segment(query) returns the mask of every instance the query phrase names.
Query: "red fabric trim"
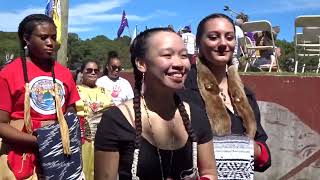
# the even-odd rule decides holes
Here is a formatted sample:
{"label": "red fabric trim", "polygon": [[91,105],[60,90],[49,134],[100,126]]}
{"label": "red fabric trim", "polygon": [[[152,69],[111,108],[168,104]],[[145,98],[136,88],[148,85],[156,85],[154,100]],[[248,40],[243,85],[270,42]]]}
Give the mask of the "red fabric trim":
{"label": "red fabric trim", "polygon": [[[34,173],[34,168],[35,168],[37,164],[36,153],[29,150],[22,149],[18,147],[14,146],[9,150],[7,158],[8,165],[10,169],[16,178],[18,180],[23,180],[33,175]],[[41,124],[41,122],[37,121],[32,121],[32,125],[33,130],[40,128]],[[22,132],[26,132],[25,125],[22,130]]]}
{"label": "red fabric trim", "polygon": [[267,149],[263,143],[256,141],[256,142],[260,147],[261,151],[260,156],[255,160],[255,164],[256,162],[258,166],[261,167],[265,165],[268,161],[269,157],[269,154]]}
{"label": "red fabric trim", "polygon": [[200,177],[200,180],[211,180],[209,178],[205,177]]}
{"label": "red fabric trim", "polygon": [[80,124],[81,136],[81,141],[83,145],[85,142],[85,121],[84,117],[79,117]]}

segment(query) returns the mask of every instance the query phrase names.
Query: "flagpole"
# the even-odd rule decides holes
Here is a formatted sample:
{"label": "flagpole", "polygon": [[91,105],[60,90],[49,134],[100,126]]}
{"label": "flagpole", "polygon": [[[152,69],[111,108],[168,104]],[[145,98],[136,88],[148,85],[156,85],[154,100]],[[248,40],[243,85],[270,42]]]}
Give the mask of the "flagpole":
{"label": "flagpole", "polygon": [[131,44],[132,44],[134,39],[135,39],[138,33],[137,27],[137,23],[135,26],[135,28],[131,37],[130,45]]}
{"label": "flagpole", "polygon": [[68,30],[68,14],[69,4],[69,0],[62,0],[60,1],[61,5],[61,41],[61,45],[58,51],[58,56],[57,54],[58,62],[65,66],[67,66],[67,60],[68,62],[67,53]]}
{"label": "flagpole", "polygon": [[131,39],[132,37],[132,36],[129,26],[127,26],[129,33]]}
{"label": "flagpole", "polygon": [[138,35],[138,33],[137,24],[135,25],[136,35]]}

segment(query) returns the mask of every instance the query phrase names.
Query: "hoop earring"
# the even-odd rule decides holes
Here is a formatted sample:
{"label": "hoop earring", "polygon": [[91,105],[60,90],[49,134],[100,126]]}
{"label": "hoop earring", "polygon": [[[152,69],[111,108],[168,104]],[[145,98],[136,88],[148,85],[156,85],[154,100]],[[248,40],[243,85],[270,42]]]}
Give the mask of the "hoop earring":
{"label": "hoop earring", "polygon": [[28,47],[26,44],[24,47],[24,51],[25,57],[28,57],[29,56],[29,52]]}

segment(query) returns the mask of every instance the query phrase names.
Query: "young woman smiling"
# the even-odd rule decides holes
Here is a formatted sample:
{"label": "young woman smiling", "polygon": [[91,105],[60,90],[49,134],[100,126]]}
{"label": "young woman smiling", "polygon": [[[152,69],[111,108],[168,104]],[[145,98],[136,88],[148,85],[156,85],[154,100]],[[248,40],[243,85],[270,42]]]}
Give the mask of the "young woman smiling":
{"label": "young woman smiling", "polygon": [[[199,51],[199,58],[197,63],[189,74],[185,84],[187,88],[180,95],[188,102],[192,102],[197,104],[201,107],[206,110],[211,125],[212,131],[215,136],[226,136],[226,140],[230,135],[242,136],[249,139],[253,143],[252,147],[247,146],[245,150],[251,151],[254,158],[254,171],[264,171],[271,166],[271,156],[266,141],[268,137],[260,122],[260,113],[258,105],[253,92],[243,85],[239,75],[235,66],[231,65],[232,57],[235,47],[236,42],[235,37],[235,27],[232,20],[227,16],[223,14],[212,14],[202,19],[198,26],[196,38]],[[244,157],[234,157],[235,161],[229,162],[225,161],[221,170],[218,168],[218,174],[231,174],[230,179],[236,179],[238,173],[248,174],[248,169],[252,170],[250,175],[253,175],[253,168],[251,164],[250,154],[247,162],[241,163],[245,166],[243,171],[239,168],[231,165],[235,163],[241,164],[237,160]],[[229,173],[233,171],[231,167],[235,167],[235,173]],[[237,144],[233,147],[239,147]],[[230,168],[223,168],[226,166]],[[233,142],[227,142],[230,144]]]}
{"label": "young woman smiling", "polygon": [[184,86],[184,81],[190,68],[190,63],[187,57],[187,51],[181,38],[169,28],[153,28],[140,33],[135,39],[130,49],[131,56],[131,60],[134,70],[135,84],[134,95],[134,99],[127,101],[121,105],[109,109],[105,112],[97,130],[95,148],[95,179],[99,180],[106,179],[116,179],[118,174],[120,180],[129,179],[154,180],[177,179],[216,179],[216,175],[215,162],[213,156],[212,134],[209,123],[203,110],[192,104],[188,104],[184,102],[176,95],[176,91],[181,90]]}

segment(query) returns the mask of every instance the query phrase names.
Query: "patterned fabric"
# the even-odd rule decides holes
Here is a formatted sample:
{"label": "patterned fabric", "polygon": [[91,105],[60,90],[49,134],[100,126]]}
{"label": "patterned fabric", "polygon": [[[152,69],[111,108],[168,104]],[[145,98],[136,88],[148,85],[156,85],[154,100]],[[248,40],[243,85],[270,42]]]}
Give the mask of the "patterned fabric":
{"label": "patterned fabric", "polygon": [[76,102],[77,115],[80,117],[84,117],[85,122],[84,127],[84,135],[86,140],[90,140],[90,141],[94,140],[96,130],[99,123],[100,122],[103,111],[112,105],[112,101],[111,92],[101,87],[92,88],[80,85],[77,85],[77,89],[79,93],[81,99],[80,100]]}
{"label": "patterned fabric", "polygon": [[83,178],[81,160],[81,154],[80,125],[79,120],[75,114],[71,113],[64,114],[69,128],[71,156],[66,156],[63,154],[63,150],[60,131],[59,124],[57,123],[40,128],[36,130],[38,145],[39,143],[39,160],[42,172],[41,171],[40,177],[41,179],[52,180],[79,180]]}
{"label": "patterned fabric", "polygon": [[214,146],[214,150],[216,161],[217,171],[219,180],[229,180],[233,179],[242,180],[254,180],[254,147],[253,140],[246,136],[230,135],[231,136],[215,137],[213,138]]}

